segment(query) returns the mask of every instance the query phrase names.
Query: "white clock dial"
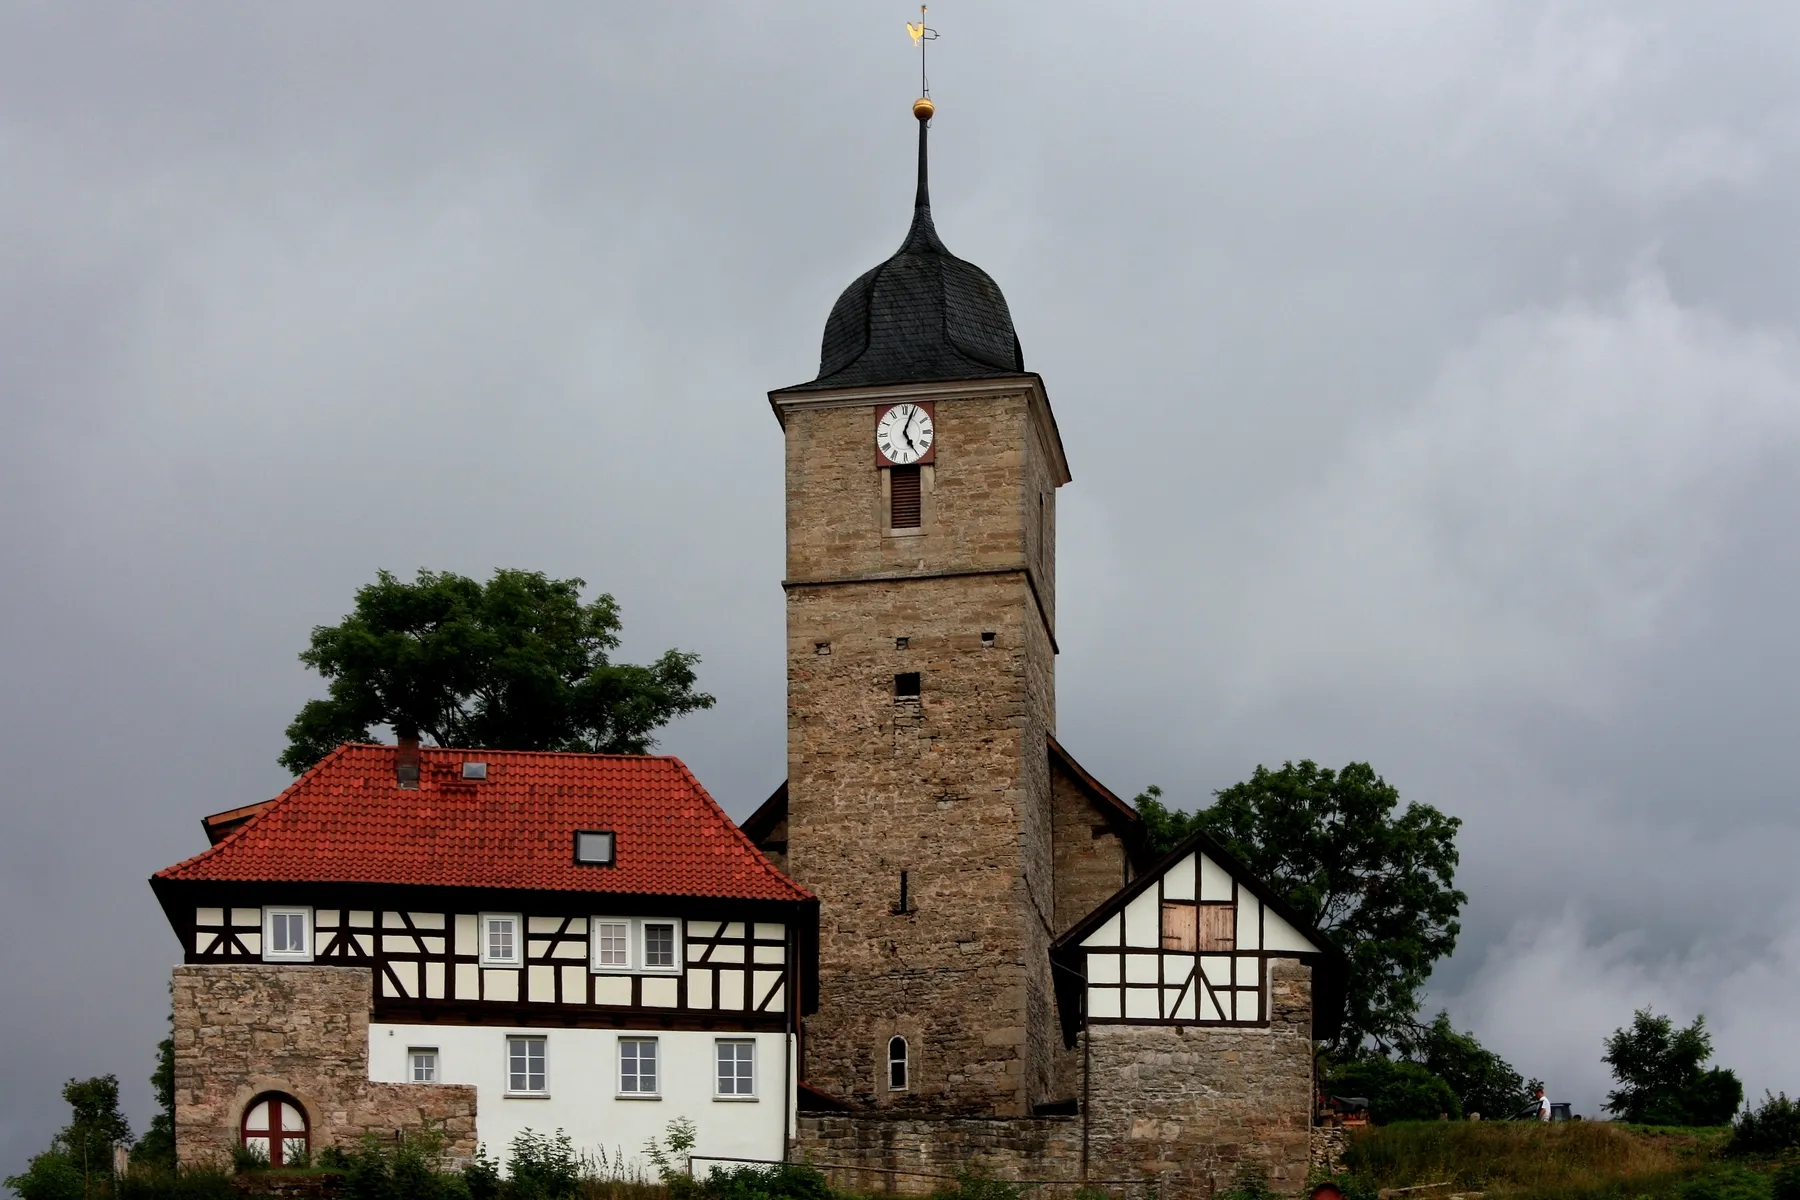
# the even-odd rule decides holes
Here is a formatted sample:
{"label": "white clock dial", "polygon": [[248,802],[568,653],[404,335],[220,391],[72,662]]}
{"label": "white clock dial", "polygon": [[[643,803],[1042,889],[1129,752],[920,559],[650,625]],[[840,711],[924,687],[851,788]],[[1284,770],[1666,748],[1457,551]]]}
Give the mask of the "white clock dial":
{"label": "white clock dial", "polygon": [[877,447],[885,459],[896,464],[904,465],[916,462],[927,453],[932,443],[934,432],[931,416],[917,404],[903,403],[891,407],[879,419],[876,431]]}

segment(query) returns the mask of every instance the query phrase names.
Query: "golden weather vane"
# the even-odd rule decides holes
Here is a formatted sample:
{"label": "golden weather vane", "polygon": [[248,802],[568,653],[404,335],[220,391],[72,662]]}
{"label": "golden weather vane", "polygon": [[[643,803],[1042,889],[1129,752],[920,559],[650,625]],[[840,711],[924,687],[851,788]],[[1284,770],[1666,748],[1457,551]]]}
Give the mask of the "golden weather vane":
{"label": "golden weather vane", "polygon": [[921,99],[928,99],[929,95],[928,81],[925,66],[925,42],[938,39],[939,33],[926,24],[927,5],[920,5],[920,21],[916,24],[907,21],[906,26],[914,44],[920,50],[921,80]]}

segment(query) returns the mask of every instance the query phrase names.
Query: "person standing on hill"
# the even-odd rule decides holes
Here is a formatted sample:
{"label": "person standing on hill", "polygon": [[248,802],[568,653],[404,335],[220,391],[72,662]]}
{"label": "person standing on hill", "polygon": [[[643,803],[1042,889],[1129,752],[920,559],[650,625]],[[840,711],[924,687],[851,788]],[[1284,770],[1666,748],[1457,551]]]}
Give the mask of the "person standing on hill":
{"label": "person standing on hill", "polygon": [[1551,1118],[1551,1104],[1548,1099],[1544,1088],[1540,1085],[1535,1092],[1538,1108],[1538,1119],[1542,1122],[1549,1122]]}

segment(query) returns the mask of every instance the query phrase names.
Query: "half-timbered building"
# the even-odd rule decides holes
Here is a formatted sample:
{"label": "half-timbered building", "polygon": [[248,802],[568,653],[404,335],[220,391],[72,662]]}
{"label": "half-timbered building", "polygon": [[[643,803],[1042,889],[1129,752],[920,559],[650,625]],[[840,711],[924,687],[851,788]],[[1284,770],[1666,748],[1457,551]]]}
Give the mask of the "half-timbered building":
{"label": "half-timbered building", "polygon": [[214,847],[157,875],[151,883],[182,944],[185,965],[175,973],[179,1149],[191,1161],[241,1140],[279,1162],[318,1144],[435,1121],[465,1153],[478,1141],[503,1149],[521,1129],[564,1130],[584,1146],[638,1152],[677,1115],[693,1120],[709,1153],[780,1158],[791,1132],[797,1025],[813,989],[817,902],[765,861],[680,762],[670,758],[345,745],[267,804],[205,820]]}
{"label": "half-timbered building", "polygon": [[152,881],[185,952],[175,977],[178,1152],[189,1161],[242,1140],[279,1158],[360,1134],[438,1124],[458,1151],[505,1144],[519,1129],[566,1129],[581,1147],[635,1150],[677,1116],[695,1120],[703,1155],[772,1159],[795,1155],[879,1171],[853,1183],[922,1192],[971,1161],[1023,1178],[1158,1180],[1166,1198],[1208,1195],[1250,1160],[1285,1191],[1299,1187],[1309,1160],[1314,1038],[1334,1029],[1345,963],[1273,890],[1203,835],[1153,862],[1140,816],[1075,760],[1056,730],[1056,494],[1073,476],[1043,378],[1028,371],[1006,301],[991,276],[949,252],[936,231],[927,190],[926,133],[935,106],[917,101],[919,172],[911,225],[898,251],[844,289],[825,324],[818,377],[767,395],[783,437],[786,480],[787,777],[739,830],[676,760],[361,746],[343,747],[277,799],[206,818],[215,847]]}

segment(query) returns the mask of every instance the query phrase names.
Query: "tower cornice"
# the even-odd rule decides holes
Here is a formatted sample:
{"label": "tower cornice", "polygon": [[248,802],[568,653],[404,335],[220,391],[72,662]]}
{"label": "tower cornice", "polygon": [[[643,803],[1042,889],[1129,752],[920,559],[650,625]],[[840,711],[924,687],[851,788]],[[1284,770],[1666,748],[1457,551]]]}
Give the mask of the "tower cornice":
{"label": "tower cornice", "polygon": [[1049,449],[1059,488],[1072,480],[1060,434],[1042,377],[1033,371],[1005,376],[963,380],[916,382],[814,390],[780,389],[767,393],[773,411],[785,429],[787,412],[835,408],[880,406],[905,402],[942,404],[1025,392],[1032,418]]}

